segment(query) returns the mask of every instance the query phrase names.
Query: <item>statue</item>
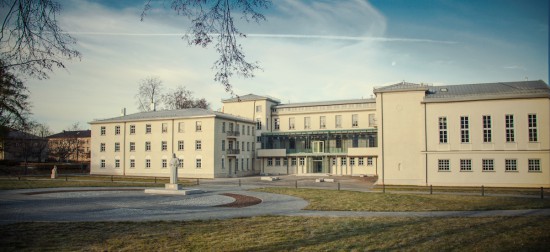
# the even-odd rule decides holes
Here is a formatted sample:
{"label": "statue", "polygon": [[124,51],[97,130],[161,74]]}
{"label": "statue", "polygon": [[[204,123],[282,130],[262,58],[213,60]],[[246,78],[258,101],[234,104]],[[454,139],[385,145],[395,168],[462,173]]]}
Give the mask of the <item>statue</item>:
{"label": "statue", "polygon": [[53,179],[57,178],[57,166],[54,165],[53,169],[51,171],[51,179]]}
{"label": "statue", "polygon": [[171,173],[170,180],[170,184],[177,184],[178,180],[178,168],[180,164],[179,159],[177,158],[175,153],[173,153],[173,157],[170,161]]}

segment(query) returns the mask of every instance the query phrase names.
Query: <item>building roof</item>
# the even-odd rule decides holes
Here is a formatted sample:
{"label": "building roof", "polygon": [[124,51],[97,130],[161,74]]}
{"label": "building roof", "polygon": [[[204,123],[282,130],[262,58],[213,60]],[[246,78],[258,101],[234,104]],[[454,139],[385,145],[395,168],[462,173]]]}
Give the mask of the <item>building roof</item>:
{"label": "building roof", "polygon": [[495,99],[531,98],[550,98],[550,88],[545,82],[541,80],[535,81],[504,82],[492,83],[472,84],[452,85],[431,87],[426,94],[424,101],[429,102],[456,101],[459,100],[472,100]]}
{"label": "building roof", "polygon": [[90,124],[108,123],[115,122],[141,121],[156,120],[172,119],[191,118],[218,117],[232,120],[236,120],[245,122],[254,123],[254,122],[250,120],[245,118],[223,113],[205,109],[199,108],[191,108],[187,109],[171,110],[166,110],[143,112],[116,117],[107,119],[97,120],[90,122]]}
{"label": "building roof", "polygon": [[246,101],[267,100],[277,103],[279,103],[281,102],[277,99],[272,97],[256,95],[254,94],[246,94],[248,95],[238,96],[233,98],[222,100],[223,103],[237,102]]}
{"label": "building roof", "polygon": [[375,103],[375,99],[352,99],[348,100],[340,100],[330,101],[308,102],[298,103],[282,104],[274,106],[274,108],[282,108],[303,107],[324,106],[337,105],[348,104],[369,103]]}
{"label": "building roof", "polygon": [[91,130],[80,130],[76,131],[63,131],[59,133],[48,136],[47,138],[87,138],[91,137]]}
{"label": "building roof", "polygon": [[426,84],[418,84],[406,82],[403,81],[403,82],[387,86],[376,88],[374,88],[373,93],[389,92],[412,91],[424,91],[428,90],[430,86]]}

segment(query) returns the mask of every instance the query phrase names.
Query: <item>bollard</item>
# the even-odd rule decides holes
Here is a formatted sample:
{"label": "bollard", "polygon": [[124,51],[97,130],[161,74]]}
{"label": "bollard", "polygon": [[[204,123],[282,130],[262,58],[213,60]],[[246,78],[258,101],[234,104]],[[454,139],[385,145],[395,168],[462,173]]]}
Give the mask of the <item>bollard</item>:
{"label": "bollard", "polygon": [[200,183],[199,184],[199,179],[197,177],[196,182],[196,184],[199,185]]}
{"label": "bollard", "polygon": [[481,189],[481,196],[484,196],[484,187],[482,184]]}
{"label": "bollard", "polygon": [[154,182],[156,185],[157,181],[157,177],[154,177]]}
{"label": "bollard", "polygon": [[240,188],[241,186],[241,179],[238,180],[239,186]]}
{"label": "bollard", "polygon": [[65,181],[68,181],[68,176],[66,174],[65,179]]}
{"label": "bollard", "polygon": [[296,179],[295,183],[295,187],[297,190],[298,186],[298,181]]}
{"label": "bollard", "polygon": [[385,184],[383,184],[383,193],[385,193]]}
{"label": "bollard", "polygon": [[542,199],[544,199],[544,191],[542,186],[540,189],[541,200]]}
{"label": "bollard", "polygon": [[434,194],[433,193],[433,189],[431,184],[430,186],[430,195]]}
{"label": "bollard", "polygon": [[338,182],[338,191],[340,191],[340,182]]}

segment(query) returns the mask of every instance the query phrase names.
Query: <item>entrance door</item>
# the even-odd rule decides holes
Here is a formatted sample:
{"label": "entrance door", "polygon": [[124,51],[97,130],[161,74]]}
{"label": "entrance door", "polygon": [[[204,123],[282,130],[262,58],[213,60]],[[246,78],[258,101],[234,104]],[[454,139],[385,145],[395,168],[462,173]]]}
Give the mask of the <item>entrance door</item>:
{"label": "entrance door", "polygon": [[323,157],[314,157],[312,161],[313,165],[312,170],[313,173],[322,173],[323,171]]}

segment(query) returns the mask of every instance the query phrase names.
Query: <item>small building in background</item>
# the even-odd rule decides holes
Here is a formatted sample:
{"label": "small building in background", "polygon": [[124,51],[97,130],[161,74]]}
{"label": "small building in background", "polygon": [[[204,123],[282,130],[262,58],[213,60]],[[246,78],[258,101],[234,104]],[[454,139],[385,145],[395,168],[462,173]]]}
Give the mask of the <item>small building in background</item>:
{"label": "small building in background", "polygon": [[91,142],[91,130],[78,130],[76,131],[63,131],[59,133],[51,135],[47,137],[48,141],[48,159],[59,162],[90,162],[91,158],[90,144]]}

